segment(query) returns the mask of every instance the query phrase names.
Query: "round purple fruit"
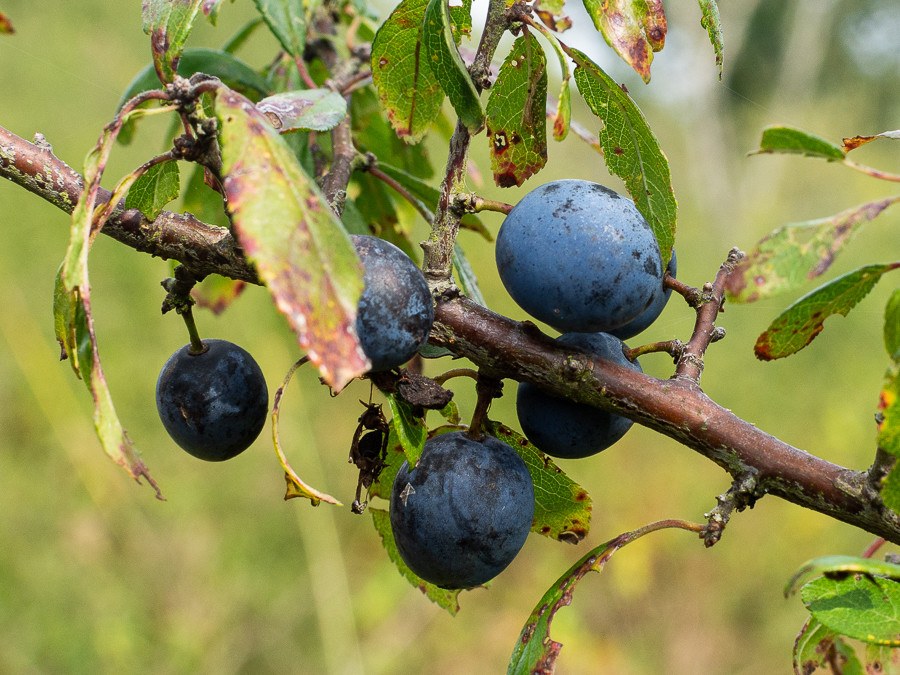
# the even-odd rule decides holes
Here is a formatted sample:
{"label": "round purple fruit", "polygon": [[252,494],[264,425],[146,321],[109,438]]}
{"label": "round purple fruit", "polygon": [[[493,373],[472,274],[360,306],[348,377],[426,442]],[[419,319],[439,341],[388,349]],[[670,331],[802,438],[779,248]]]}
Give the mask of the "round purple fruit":
{"label": "round purple fruit", "polygon": [[650,305],[662,283],[663,271],[658,243],[653,232],[632,201],[601,185],[583,180],[567,179],[547,183],[527,194],[508,214],[498,234],[495,254],[500,278],[513,299],[530,315],[562,332],[586,332],[609,331],[634,319]]}
{"label": "round purple fruit", "polygon": [[402,465],[394,481],[390,503],[390,518],[393,535],[400,555],[410,569],[424,580],[444,588],[471,588],[482,584],[496,576],[510,564],[522,547],[531,528],[534,511],[534,489],[530,474],[523,460],[510,446],[489,435],[475,441],[463,432],[449,432],[427,440],[417,466],[409,472],[407,462]]}

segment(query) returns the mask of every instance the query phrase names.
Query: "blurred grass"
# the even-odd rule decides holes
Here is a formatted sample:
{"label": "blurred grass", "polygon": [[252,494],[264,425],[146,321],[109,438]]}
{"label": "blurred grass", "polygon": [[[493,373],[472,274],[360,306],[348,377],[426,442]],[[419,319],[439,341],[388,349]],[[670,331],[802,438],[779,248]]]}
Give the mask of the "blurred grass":
{"label": "blurred grass", "polygon": [[[395,673],[502,672],[523,622],[542,593],[586,548],[660,517],[700,519],[730,482],[722,470],[673,442],[639,427],[598,458],[563,465],[594,497],[594,530],[576,550],[535,536],[490,590],[465,593],[456,619],[431,606],[389,564],[367,517],[282,499],[284,484],[266,431],[250,451],[223,465],[201,463],[175,448],[158,422],[152,397],[158,368],[188,338],[177,317],[158,315],[168,265],[100,238],[92,254],[93,300],[103,362],[119,413],[168,501],[158,502],[105,458],[93,434],[89,396],[66,363],[58,363],[50,310],[52,281],[66,246],[68,217],[13,185],[0,185],[0,261],[6,280],[0,344],[0,672],[21,673]],[[789,123],[833,139],[892,128],[884,112],[887,86],[850,70],[830,71],[836,86],[797,88],[797,80],[820,62],[835,68],[835,48],[799,30],[787,36],[789,51],[816,48],[812,65],[800,58],[759,68],[754,77],[719,82],[693,8],[670,7],[670,41],[654,63],[654,81],[646,88],[608,57],[602,62],[629,86],[667,151],[680,204],[679,277],[694,286],[712,278],[731,245],[747,248],[782,222],[819,218],[891,192],[886,186],[833,165],[795,158],[746,156],[767,124]],[[618,553],[602,574],[586,579],[554,625],[554,638],[563,643],[560,673],[786,673],[794,634],[806,615],[798,601],[781,598],[782,584],[805,559],[829,553],[859,553],[870,536],[774,499],[763,499],[753,510],[734,517],[721,543],[709,551],[685,532],[657,533]],[[752,342],[790,298],[728,308],[720,321],[729,336],[709,352],[703,386],[713,398],[769,432],[832,461],[863,469],[872,459],[874,405],[885,365],[880,315],[892,282],[886,281],[847,318],[833,318],[811,348],[786,361],[764,364],[753,359]],[[150,58],[136,3],[59,3],[49,12],[23,0],[3,2],[18,34],[0,39],[0,124],[26,138],[42,131],[60,156],[76,168],[114,112],[120,93]],[[357,478],[345,459],[367,385],[359,384],[332,400],[310,371],[300,371],[286,397],[281,421],[284,446],[300,476],[349,503]],[[225,316],[198,315],[202,334],[234,340],[256,355],[273,391],[298,353],[294,340],[260,288],[250,288]],[[754,37],[743,32],[772,2],[721,8],[726,29],[726,72],[754,73]],[[620,188],[596,153],[573,138],[550,147],[550,164],[537,181],[576,175]],[[835,274],[869,261],[895,259],[897,214],[889,212],[867,228],[835,264]],[[524,319],[497,281],[491,246],[466,232],[461,237],[492,309]],[[144,125],[133,146],[115,150],[107,184],[155,151],[165,123]],[[191,44],[220,45],[254,11],[248,1],[223,5],[218,30],[202,25]],[[693,313],[673,301],[645,338],[687,337]],[[471,178],[471,188],[488,197],[513,202],[533,185],[502,191]],[[266,63],[275,46],[261,36],[243,54],[254,66]],[[875,145],[858,158],[895,171],[889,147]],[[510,394],[494,404],[491,416],[515,426],[514,399]],[[644,371],[667,377],[672,365],[661,355],[643,360]],[[472,157],[487,180],[487,148],[479,136]],[[456,399],[469,414],[474,396],[462,385]],[[835,3],[834,16],[850,13],[852,3]],[[810,2],[785,3],[798,17]],[[866,106],[871,88],[879,89],[878,106]],[[501,219],[486,215],[487,225],[495,234]],[[447,366],[446,360],[427,365],[432,374]],[[441,147],[433,141],[431,154],[440,165]],[[593,128],[597,125],[580,109],[579,119]]]}

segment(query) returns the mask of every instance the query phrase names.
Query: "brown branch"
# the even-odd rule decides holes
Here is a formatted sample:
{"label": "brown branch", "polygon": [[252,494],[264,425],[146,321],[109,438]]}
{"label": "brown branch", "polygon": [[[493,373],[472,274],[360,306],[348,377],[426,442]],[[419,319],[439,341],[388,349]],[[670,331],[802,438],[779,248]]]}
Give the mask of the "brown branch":
{"label": "brown branch", "polygon": [[[770,494],[850,524],[900,545],[900,516],[883,506],[864,472],[853,471],[818,458],[785,443],[741,419],[709,399],[691,379],[662,380],[577,352],[572,352],[539,331],[533,324],[515,322],[461,297],[438,298],[431,341],[476,364],[484,376],[531,382],[554,394],[621,414],[672,438],[712,460],[738,480],[755,475],[755,495]],[[165,212],[151,224],[137,211],[118,208],[101,232],[139,251],[181,261],[195,276],[213,273],[258,284],[258,278],[227,230],[206,225],[191,217]],[[0,177],[6,177],[70,213],[83,191],[83,179],[42,145],[29,143],[0,127]],[[99,198],[108,200],[109,194],[103,190]]]}

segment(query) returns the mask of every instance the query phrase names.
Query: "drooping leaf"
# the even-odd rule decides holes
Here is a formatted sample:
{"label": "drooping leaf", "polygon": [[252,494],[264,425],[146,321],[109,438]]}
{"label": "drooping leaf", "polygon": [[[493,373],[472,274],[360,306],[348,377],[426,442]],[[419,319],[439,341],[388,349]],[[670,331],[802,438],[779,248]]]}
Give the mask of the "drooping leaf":
{"label": "drooping leaf", "polygon": [[590,528],[592,505],[591,499],[587,492],[564,473],[550,458],[539,451],[522,436],[508,427],[496,422],[489,422],[487,431],[516,450],[526,463],[534,483],[535,497],[535,509],[532,531],[560,541],[576,544],[586,536]]}
{"label": "drooping leaf", "polygon": [[11,21],[8,16],[4,13],[0,11],[0,34],[5,34],[9,35],[15,33],[15,30]]}
{"label": "drooping leaf", "polygon": [[900,267],[899,263],[864,266],[841,276],[814,290],[796,301],[777,317],[757,340],[754,349],[756,356],[761,360],[771,360],[788,356],[807,346],[823,329],[823,320],[835,314],[846,315],[874,286],[885,272]]}
{"label": "drooping leaf", "polygon": [[459,284],[465,295],[475,302],[486,307],[486,302],[481,292],[474,272],[460,244],[457,241],[454,245],[453,256],[453,264]]}
{"label": "drooping leaf", "polygon": [[596,29],[600,31],[607,43],[616,51],[618,55],[640,75],[645,82],[650,82],[650,69],[654,51],[659,51],[664,44],[666,31],[666,20],[662,5],[658,0],[583,0],[585,7],[592,19]]}
{"label": "drooping leaf", "polygon": [[263,99],[257,103],[257,107],[280,133],[297,130],[327,131],[338,125],[346,117],[347,107],[345,99],[338,93],[329,89],[312,89],[287,92],[276,94]]}
{"label": "drooping leaf", "polygon": [[401,558],[394,539],[390,524],[389,512],[380,509],[369,508],[375,528],[382,540],[383,545],[390,559],[397,567],[402,576],[412,585],[420,590],[430,600],[454,616],[458,613],[459,609],[458,597],[461,591],[457,589],[455,590],[442,589],[418,577],[405,563]]}
{"label": "drooping leaf", "polygon": [[820,158],[830,161],[843,161],[845,157],[843,149],[839,146],[825,139],[791,127],[771,127],[764,129],[759,150],[754,154],[775,153],[798,154],[809,157]]}
{"label": "drooping leaf", "polygon": [[285,474],[286,487],[285,500],[296,498],[308,498],[312,506],[317,506],[322,502],[340,506],[340,502],[333,497],[314,488],[303,481],[291,466],[280,444],[279,422],[284,393],[296,370],[307,362],[307,357],[303,357],[292,365],[274,396],[272,415],[272,431],[275,450]]}
{"label": "drooping leaf", "polygon": [[784,590],[785,597],[792,595],[810,580],[817,577],[826,576],[834,577],[855,574],[864,574],[877,576],[900,581],[900,565],[862,557],[839,555],[833,555],[812,559],[801,565],[789,581]]}
{"label": "drooping leaf", "polygon": [[719,80],[722,80],[722,75],[724,60],[724,47],[723,32],[718,8],[715,0],[698,0],[701,11],[701,26],[707,30],[710,41],[714,49],[715,55],[715,61],[719,71]]}
{"label": "drooping leaf", "polygon": [[472,19],[471,14],[472,0],[462,0],[460,4],[448,5],[451,27],[454,39],[456,45],[460,45],[463,37],[470,37],[472,29]]}
{"label": "drooping leaf", "polygon": [[644,535],[668,527],[684,527],[683,522],[661,521],[621,535],[589,551],[554,583],[549,588],[537,604],[523,627],[509,661],[507,675],[533,675],[553,672],[563,644],[552,640],[550,633],[551,624],[557,612],[563,607],[571,604],[576,586],[591,571],[600,572],[615,552]]}
{"label": "drooping leaf", "polygon": [[129,190],[125,200],[125,209],[135,208],[139,209],[149,221],[153,221],[168,203],[177,198],[180,190],[180,175],[178,164],[174,161],[167,161],[152,166],[136,180]]}
{"label": "drooping leaf", "polygon": [[411,404],[393,394],[385,394],[392,414],[391,427],[395,432],[404,454],[411,467],[415,466],[422,452],[427,436],[427,429],[422,418],[415,415]]}
{"label": "drooping leaf", "polygon": [[85,189],[72,214],[69,244],[65,258],[58,272],[54,292],[54,320],[56,336],[60,344],[62,358],[68,357],[75,372],[83,381],[92,395],[94,406],[93,420],[96,432],[106,454],[139,482],[143,476],[154,489],[158,498],[162,499],[161,493],[121,423],[116,412],[101,363],[91,308],[88,257],[89,249],[103,222],[94,223],[94,210],[101,178],[120,127],[114,124],[106,126],[100,139],[85,160],[84,173]]}
{"label": "drooping leaf", "polygon": [[[540,31],[550,43],[557,56],[562,76],[559,96],[556,105],[555,111],[548,110],[548,117],[552,117],[553,122],[552,126],[554,139],[558,141],[563,141],[568,134],[571,123],[571,92],[570,85],[571,73],[567,59],[558,40],[554,34],[537,26]],[[544,105],[548,109],[552,107],[549,102]]]}
{"label": "drooping leaf", "polygon": [[419,143],[438,115],[444,98],[444,92],[426,60],[426,52],[422,44],[422,29],[428,0],[403,0],[396,8],[378,31],[372,46],[372,58],[371,63],[373,78],[382,106],[398,136],[411,143]]}
{"label": "drooping leaf", "polygon": [[843,151],[848,152],[880,138],[895,140],[900,140],[900,130],[893,130],[869,136],[864,136],[860,135],[843,139]]}
{"label": "drooping leaf", "polygon": [[187,39],[192,29],[194,20],[203,0],[142,0],[143,16],[143,31],[151,37],[151,46],[155,70],[161,82],[166,83],[172,82]]}
{"label": "drooping leaf", "polygon": [[885,347],[889,355],[896,361],[900,361],[900,287],[892,293],[888,301],[885,311],[884,338]]}
{"label": "drooping leaf", "polygon": [[438,82],[450,100],[461,123],[474,133],[480,130],[484,122],[484,115],[479,98],[479,94],[457,49],[453,33],[447,0],[430,0],[425,12],[422,34],[422,45],[426,61]]}
{"label": "drooping leaf", "polygon": [[739,264],[727,280],[727,290],[735,302],[752,302],[798,288],[807,281],[819,276],[828,270],[837,255],[853,238],[865,224],[876,217],[889,206],[900,201],[900,196],[853,207],[831,217],[780,227],[761,240],[757,245]]}
{"label": "drooping leaf", "polygon": [[279,41],[286,52],[295,58],[302,57],[305,46],[308,27],[308,18],[320,4],[320,0],[311,0],[300,2],[293,0],[254,0],[255,5],[271,31]]}
{"label": "drooping leaf", "polygon": [[672,187],[668,162],[646,120],[625,89],[616,84],[604,71],[580,51],[563,45],[563,49],[577,64],[574,75],[579,91],[590,108],[603,122],[599,136],[608,169],[622,179],[636,206],[652,228],[659,244],[664,267],[668,262],[674,242],[677,214],[677,204]]}
{"label": "drooping leaf", "polygon": [[859,573],[837,578],[820,577],[804,585],[800,592],[801,598],[812,616],[828,628],[843,635],[869,643],[894,646],[900,646],[900,583],[890,579]]}
{"label": "drooping leaf", "polygon": [[519,186],[543,167],[547,160],[546,122],[547,75],[546,60],[543,50],[535,37],[530,33],[525,33],[516,40],[500,69],[499,74],[492,87],[485,113],[487,138],[490,148],[492,169],[495,183],[501,187]]}
{"label": "drooping leaf", "polygon": [[563,32],[572,27],[572,20],[568,17],[562,14],[564,7],[564,0],[537,0],[533,6],[535,12],[543,24],[548,28],[556,32]]}
{"label": "drooping leaf", "polygon": [[361,266],[349,237],[314,181],[303,171],[294,155],[268,121],[247,98],[223,87],[217,94],[216,113],[220,123],[224,179],[229,211],[242,246],[297,336],[300,343],[327,382],[338,390],[368,369],[370,365],[361,348],[356,333],[356,310],[363,287]]}

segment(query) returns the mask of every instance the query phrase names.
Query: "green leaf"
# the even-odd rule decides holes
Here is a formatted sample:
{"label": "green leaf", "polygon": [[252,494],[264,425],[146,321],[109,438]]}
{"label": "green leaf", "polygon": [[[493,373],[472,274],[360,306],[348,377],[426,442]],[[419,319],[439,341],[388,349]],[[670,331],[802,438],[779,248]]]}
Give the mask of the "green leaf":
{"label": "green leaf", "polygon": [[520,434],[497,422],[489,422],[485,430],[516,450],[526,463],[534,483],[535,499],[535,509],[532,531],[556,540],[576,544],[586,536],[590,528],[592,503],[587,491],[570,479],[550,458],[539,451]]}
{"label": "green leaf", "polygon": [[896,580],[900,580],[900,565],[892,563],[879,561],[869,558],[839,555],[833,555],[812,559],[803,564],[795,573],[789,581],[784,590],[784,596],[788,597],[793,594],[810,579],[822,576],[845,576],[851,574],[862,574],[873,575]]}
{"label": "green leaf", "polygon": [[822,138],[791,127],[769,127],[764,130],[758,151],[753,154],[774,153],[799,154],[804,156],[825,159],[829,161],[843,161],[845,157],[842,147]]}
{"label": "green leaf", "polygon": [[88,251],[103,223],[94,224],[94,210],[101,178],[120,126],[107,125],[100,140],[87,156],[84,167],[85,191],[73,210],[67,253],[58,273],[54,291],[54,320],[56,336],[60,344],[62,357],[68,356],[75,372],[84,382],[91,394],[94,405],[93,421],[98,437],[105,452],[115,463],[121,466],[137,481],[143,476],[156,492],[158,498],[163,499],[160,491],[118,418],[101,364],[91,308],[88,262]]}
{"label": "green leaf", "polygon": [[337,92],[327,89],[314,89],[280,93],[263,99],[257,103],[257,107],[281,133],[298,130],[328,131],[336,126],[347,116],[347,101]]}
{"label": "green leaf", "polygon": [[477,133],[484,124],[484,115],[479,98],[479,94],[457,49],[451,26],[451,22],[447,0],[430,0],[425,12],[422,37],[426,61],[430,66],[434,76],[450,100],[461,123],[473,133]]}
{"label": "green leaf", "polygon": [[460,244],[458,242],[454,244],[453,257],[453,263],[459,284],[464,293],[473,301],[485,307],[487,306],[484,298],[479,288],[475,274]]}
{"label": "green leaf", "polygon": [[308,18],[320,4],[320,0],[309,0],[302,2],[294,0],[254,0],[254,4],[274,35],[279,41],[286,52],[295,58],[302,57],[306,41],[308,26]]}
{"label": "green leaf", "polygon": [[350,239],[313,179],[303,171],[294,155],[268,121],[247,98],[223,87],[216,96],[216,112],[220,125],[225,191],[235,229],[243,248],[256,267],[278,306],[325,381],[338,390],[368,369],[370,365],[361,348],[356,333],[356,311],[363,287],[361,266]]}
{"label": "green leaf", "polygon": [[585,7],[592,19],[596,28],[617,54],[639,74],[645,82],[650,82],[650,69],[654,51],[660,51],[664,45],[667,24],[661,1],[655,0],[583,0]]}
{"label": "green leaf", "polygon": [[397,439],[410,466],[414,467],[418,461],[427,438],[427,431],[423,419],[415,415],[411,404],[393,394],[385,394],[392,414],[391,427],[396,433]]}
{"label": "green leaf", "polygon": [[716,65],[718,66],[719,74],[719,80],[722,81],[722,75],[724,59],[724,47],[723,32],[718,8],[715,0],[698,0],[702,15],[701,18],[701,26],[707,30],[710,41],[714,49]]}
{"label": "green leaf", "polygon": [[[877,446],[886,452],[900,459],[900,359],[896,358],[886,372],[882,389],[880,393],[878,405]],[[900,511],[900,462],[897,462],[885,480],[881,495],[885,505],[895,511]]]}
{"label": "green leaf", "polygon": [[155,69],[160,81],[164,83],[172,82],[187,39],[190,33],[202,0],[143,0],[143,31],[151,37],[151,46]]}
{"label": "green leaf", "polygon": [[821,286],[799,299],[782,312],[759,337],[754,347],[755,355],[761,360],[772,360],[788,356],[807,346],[824,329],[823,320],[835,314],[846,315],[874,286],[884,273],[900,267],[900,263],[867,265],[843,275]]}
{"label": "green leaf", "polygon": [[624,88],[619,86],[598,66],[580,51],[561,45],[577,65],[574,75],[579,91],[590,108],[604,123],[599,135],[608,170],[622,179],[636,206],[653,230],[659,244],[664,267],[668,262],[674,243],[677,213],[677,204],[671,182],[668,162],[646,120]]}
{"label": "green leaf", "polygon": [[377,89],[381,104],[397,135],[412,144],[420,141],[439,114],[444,97],[443,91],[431,68],[425,61],[425,50],[421,48],[423,23],[428,0],[404,0],[396,8],[378,31],[372,45],[371,65],[374,83]]}
{"label": "green leaf", "polygon": [[840,578],[819,578],[804,585],[800,592],[802,600],[812,615],[826,627],[838,633],[869,643],[896,646],[900,646],[900,582],[859,573]]}
{"label": "green leaf", "polygon": [[750,303],[798,288],[808,280],[818,277],[828,270],[836,257],[866,223],[872,220],[889,206],[900,201],[900,196],[857,206],[827,218],[782,226],[761,240],[727,278],[727,289],[733,301]]}
{"label": "green leaf", "polygon": [[535,37],[527,32],[516,40],[500,69],[499,74],[491,89],[485,116],[487,138],[490,148],[492,169],[495,183],[501,187],[519,186],[543,167],[547,160],[546,118],[547,78],[546,59],[543,50]]}
{"label": "green leaf", "polygon": [[885,311],[884,338],[885,347],[889,355],[896,361],[900,361],[900,288],[897,288],[892,294],[887,303]]}
{"label": "green leaf", "polygon": [[384,547],[390,559],[397,567],[402,576],[412,585],[420,590],[430,600],[454,616],[459,612],[459,606],[458,597],[461,591],[458,589],[454,590],[442,589],[418,577],[405,563],[400,556],[391,530],[389,514],[387,511],[369,507],[369,511],[372,515],[374,526],[381,538]]}
{"label": "green leaf", "polygon": [[178,197],[180,189],[180,175],[178,164],[174,161],[166,161],[152,166],[136,180],[129,190],[125,202],[125,209],[135,208],[139,209],[149,221],[153,221],[167,204]]}
{"label": "green leaf", "polygon": [[589,551],[554,583],[538,602],[524,626],[517,641],[509,662],[507,675],[533,675],[539,673],[553,673],[562,644],[551,639],[550,628],[557,611],[571,602],[577,584],[591,571],[600,572],[616,551],[648,533],[669,527],[684,527],[683,523],[675,521],[660,521],[631,532],[625,533]]}
{"label": "green leaf", "polygon": [[207,185],[205,181],[205,171],[203,166],[195,165],[182,196],[181,206],[183,211],[193,214],[199,220],[205,223],[226,227],[229,225],[223,199],[221,194]]}

